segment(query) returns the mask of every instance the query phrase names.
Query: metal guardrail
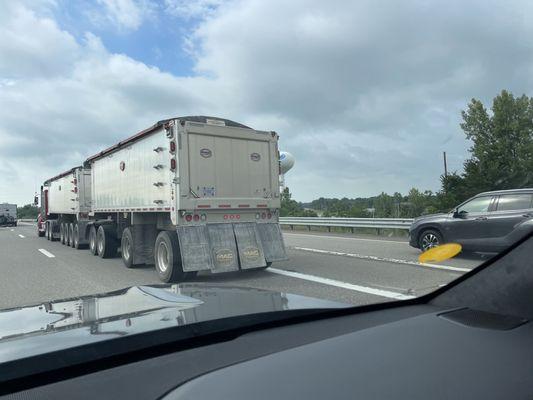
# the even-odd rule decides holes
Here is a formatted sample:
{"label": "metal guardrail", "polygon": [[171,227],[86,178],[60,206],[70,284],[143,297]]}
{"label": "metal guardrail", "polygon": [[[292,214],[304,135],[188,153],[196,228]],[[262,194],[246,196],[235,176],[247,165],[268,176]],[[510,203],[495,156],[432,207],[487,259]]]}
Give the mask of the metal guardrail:
{"label": "metal guardrail", "polygon": [[339,218],[333,217],[329,218],[311,217],[280,217],[279,220],[281,225],[290,226],[291,230],[295,226],[306,226],[310,230],[310,226],[316,226],[327,227],[329,231],[333,227],[351,228],[352,232],[356,228],[394,229],[401,229],[408,230],[414,219],[379,218]]}

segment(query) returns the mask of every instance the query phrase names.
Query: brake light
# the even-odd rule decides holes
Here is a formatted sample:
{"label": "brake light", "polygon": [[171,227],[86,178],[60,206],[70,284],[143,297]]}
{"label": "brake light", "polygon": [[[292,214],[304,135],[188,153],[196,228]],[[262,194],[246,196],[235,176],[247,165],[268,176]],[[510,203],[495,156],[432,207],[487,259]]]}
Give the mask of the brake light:
{"label": "brake light", "polygon": [[191,222],[193,218],[194,217],[190,214],[188,214],[185,216],[185,220],[188,222]]}
{"label": "brake light", "polygon": [[171,153],[175,153],[176,149],[176,143],[174,141],[170,141],[170,151]]}
{"label": "brake light", "polygon": [[173,157],[170,161],[170,169],[173,171],[177,170],[176,169],[176,161]]}
{"label": "brake light", "polygon": [[199,221],[200,220],[200,216],[197,214],[195,214],[193,218],[194,218],[194,221]]}
{"label": "brake light", "polygon": [[270,213],[271,212],[267,213],[267,218],[270,219],[272,218],[272,214]]}
{"label": "brake light", "polygon": [[266,213],[262,213],[261,215],[261,219],[265,219],[266,217]]}

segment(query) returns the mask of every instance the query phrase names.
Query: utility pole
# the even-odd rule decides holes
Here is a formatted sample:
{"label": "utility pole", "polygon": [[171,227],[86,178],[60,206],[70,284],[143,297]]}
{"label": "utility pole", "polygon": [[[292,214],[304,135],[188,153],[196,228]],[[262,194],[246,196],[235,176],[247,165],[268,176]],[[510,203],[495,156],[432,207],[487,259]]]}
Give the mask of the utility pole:
{"label": "utility pole", "polygon": [[443,153],[444,170],[444,174],[445,178],[448,176],[447,163],[447,158],[445,150]]}

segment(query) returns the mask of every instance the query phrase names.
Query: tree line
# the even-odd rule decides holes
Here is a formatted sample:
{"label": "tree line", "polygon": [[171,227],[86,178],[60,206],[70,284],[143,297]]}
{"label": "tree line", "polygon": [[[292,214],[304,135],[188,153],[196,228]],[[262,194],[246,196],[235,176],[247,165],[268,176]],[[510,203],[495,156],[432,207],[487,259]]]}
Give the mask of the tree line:
{"label": "tree line", "polygon": [[405,195],[398,193],[388,194],[384,192],[374,197],[362,198],[319,198],[307,204],[295,201],[287,187],[282,191],[281,216],[313,216],[338,217],[412,218],[423,215],[440,212],[447,212],[470,197],[484,191],[533,187],[533,98],[526,95],[516,97],[505,89],[493,99],[491,110],[487,109],[480,100],[472,99],[465,110],[461,112],[462,120],[460,127],[472,144],[469,150],[470,158],[465,161],[462,172],[454,171],[445,176],[440,177],[440,190],[435,192],[413,188]]}

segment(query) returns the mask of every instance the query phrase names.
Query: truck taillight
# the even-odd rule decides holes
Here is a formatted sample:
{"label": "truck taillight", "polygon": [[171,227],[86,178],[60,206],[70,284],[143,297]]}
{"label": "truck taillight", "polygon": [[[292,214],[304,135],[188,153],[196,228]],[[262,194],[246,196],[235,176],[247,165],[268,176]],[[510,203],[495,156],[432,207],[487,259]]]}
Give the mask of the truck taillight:
{"label": "truck taillight", "polygon": [[270,213],[271,212],[267,213],[267,218],[270,219],[272,218],[272,214]]}
{"label": "truck taillight", "polygon": [[194,217],[190,214],[188,214],[185,216],[185,220],[188,222],[191,222],[193,218]]}
{"label": "truck taillight", "polygon": [[170,145],[170,151],[171,153],[175,153],[176,149],[176,143],[174,141],[170,141],[169,147]]}
{"label": "truck taillight", "polygon": [[195,214],[193,218],[196,222],[200,220],[200,216],[197,214]]}
{"label": "truck taillight", "polygon": [[263,212],[261,215],[261,219],[266,219],[266,213]]}
{"label": "truck taillight", "polygon": [[170,161],[170,169],[173,171],[177,170],[176,169],[176,161],[173,157]]}

